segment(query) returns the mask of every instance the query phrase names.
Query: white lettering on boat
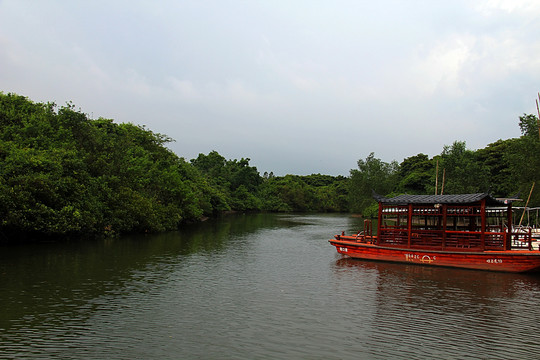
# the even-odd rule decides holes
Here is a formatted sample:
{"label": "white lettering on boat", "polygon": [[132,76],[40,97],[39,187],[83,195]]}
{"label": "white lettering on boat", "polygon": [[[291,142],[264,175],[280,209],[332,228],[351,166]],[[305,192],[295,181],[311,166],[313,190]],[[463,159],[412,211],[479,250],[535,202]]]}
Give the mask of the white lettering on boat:
{"label": "white lettering on boat", "polygon": [[407,261],[411,261],[412,262],[416,260],[419,260],[420,258],[421,257],[417,254],[406,254],[408,253],[404,254]]}
{"label": "white lettering on boat", "polygon": [[432,262],[436,261],[436,256],[434,256],[415,254],[405,253],[404,255],[407,261],[412,262],[432,263]]}
{"label": "white lettering on boat", "polygon": [[348,249],[345,247],[339,247],[339,250],[342,252],[348,252]]}
{"label": "white lettering on boat", "polygon": [[486,262],[492,264],[498,264],[503,263],[503,260],[501,259],[487,259]]}

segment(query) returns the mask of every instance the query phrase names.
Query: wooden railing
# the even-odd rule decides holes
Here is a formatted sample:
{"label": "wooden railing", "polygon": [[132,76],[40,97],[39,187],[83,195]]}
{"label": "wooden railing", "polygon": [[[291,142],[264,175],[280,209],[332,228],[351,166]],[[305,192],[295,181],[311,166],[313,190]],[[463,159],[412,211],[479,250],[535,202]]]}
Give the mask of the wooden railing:
{"label": "wooden railing", "polygon": [[[442,230],[435,230],[413,229],[411,233],[410,247],[438,249],[485,250],[504,250],[506,241],[508,234],[505,232],[485,232],[485,233],[473,231],[447,231],[444,235]],[[378,244],[383,245],[392,246],[409,247],[409,235],[407,229],[396,227],[386,227],[381,229],[381,233],[378,237]],[[527,249],[532,250],[532,241],[531,230],[527,232],[521,231],[512,232],[511,245],[512,249]]]}
{"label": "wooden railing", "polygon": [[512,248],[519,249],[525,249],[532,250],[532,228],[525,228],[523,229],[515,229],[512,233],[511,240],[511,244]]}

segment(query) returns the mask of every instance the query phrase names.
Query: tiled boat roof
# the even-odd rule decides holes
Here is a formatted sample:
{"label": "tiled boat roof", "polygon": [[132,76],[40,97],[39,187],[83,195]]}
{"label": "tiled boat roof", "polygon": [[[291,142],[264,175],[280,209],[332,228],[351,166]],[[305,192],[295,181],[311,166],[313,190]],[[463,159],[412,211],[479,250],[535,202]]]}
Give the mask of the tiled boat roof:
{"label": "tiled boat roof", "polygon": [[505,206],[504,202],[497,200],[487,193],[462,194],[448,195],[412,195],[404,194],[391,198],[387,198],[374,193],[373,195],[376,200],[384,204],[396,205],[417,204],[471,204],[480,202],[484,197],[486,200],[486,205],[493,206]]}

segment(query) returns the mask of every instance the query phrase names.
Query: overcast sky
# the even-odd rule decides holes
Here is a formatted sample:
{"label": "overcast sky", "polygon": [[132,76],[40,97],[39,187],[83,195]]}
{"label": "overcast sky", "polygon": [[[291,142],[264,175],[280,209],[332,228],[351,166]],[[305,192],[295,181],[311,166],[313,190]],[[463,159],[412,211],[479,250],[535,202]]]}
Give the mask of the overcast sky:
{"label": "overcast sky", "polygon": [[21,94],[37,102],[54,102],[63,106],[69,101],[93,118],[102,117],[146,126],[153,131],[168,135],[176,141],[168,146],[186,161],[215,150],[228,159],[250,158],[261,173],[273,171],[275,175],[320,173],[345,176],[372,152],[387,163],[423,153],[433,156],[456,140],[465,141],[470,149],[482,148],[492,142],[520,136],[518,121],[521,114],[536,114],[535,100],[540,89],[540,1],[502,0],[483,1],[295,0],[187,0],[154,1],[0,0],[0,92]]}

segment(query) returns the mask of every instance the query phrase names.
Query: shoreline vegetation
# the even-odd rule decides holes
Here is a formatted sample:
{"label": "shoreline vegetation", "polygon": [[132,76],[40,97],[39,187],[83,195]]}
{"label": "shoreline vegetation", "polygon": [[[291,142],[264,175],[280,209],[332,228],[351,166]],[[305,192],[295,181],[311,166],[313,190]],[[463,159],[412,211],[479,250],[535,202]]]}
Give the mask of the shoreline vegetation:
{"label": "shoreline vegetation", "polygon": [[[18,241],[28,239],[61,239],[118,235],[129,233],[151,233],[175,230],[186,224],[233,212],[347,212],[369,216],[375,215],[376,204],[372,198],[372,190],[384,195],[440,193],[444,194],[486,192],[498,197],[506,197],[521,193],[526,198],[532,183],[540,178],[540,143],[536,115],[524,115],[518,118],[522,136],[514,139],[500,140],[474,151],[466,148],[465,142],[459,141],[444,146],[442,153],[431,158],[421,153],[397,162],[385,163],[372,153],[359,161],[348,177],[316,174],[275,176],[271,173],[260,174],[247,158],[227,160],[215,150],[188,161],[169,150],[165,145],[173,140],[166,135],[155,133],[145,127],[129,123],[116,124],[112,119],[91,119],[69,103],[61,107],[53,103],[36,103],[23,96],[0,92],[0,241]],[[528,206],[540,205],[540,196],[533,192]]]}

